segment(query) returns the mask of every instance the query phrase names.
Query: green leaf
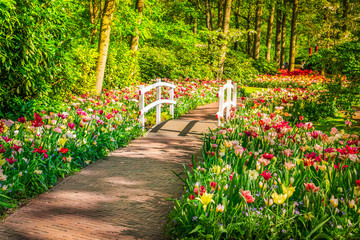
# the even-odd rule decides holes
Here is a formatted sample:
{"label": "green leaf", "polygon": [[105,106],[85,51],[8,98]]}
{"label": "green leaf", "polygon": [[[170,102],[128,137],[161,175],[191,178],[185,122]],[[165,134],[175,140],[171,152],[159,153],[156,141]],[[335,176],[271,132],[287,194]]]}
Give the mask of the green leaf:
{"label": "green leaf", "polygon": [[319,229],[328,221],[329,221],[331,217],[328,218],[317,226],[316,228],[311,231],[305,239],[309,239],[311,236],[313,234]]}
{"label": "green leaf", "polygon": [[195,233],[202,229],[202,225],[199,225],[195,227],[189,234]]}

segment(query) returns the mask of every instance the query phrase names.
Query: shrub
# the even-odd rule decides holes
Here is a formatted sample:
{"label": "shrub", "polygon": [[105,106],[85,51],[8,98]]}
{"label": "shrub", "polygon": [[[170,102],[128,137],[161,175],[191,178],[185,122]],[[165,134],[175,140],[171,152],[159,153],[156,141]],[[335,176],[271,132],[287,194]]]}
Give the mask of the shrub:
{"label": "shrub", "polygon": [[324,69],[326,73],[331,74],[339,74],[344,75],[350,78],[360,77],[360,61],[359,57],[360,51],[360,42],[356,41],[352,41],[341,44],[329,49],[322,49],[317,53],[313,54],[312,56],[307,59],[305,67],[309,69],[320,71]]}
{"label": "shrub", "polygon": [[241,53],[232,51],[228,53],[224,68],[224,78],[234,80],[234,81],[243,83],[250,79],[251,79],[255,78],[258,73],[259,75],[259,71],[253,66],[253,60],[248,58],[247,57],[247,56]]}
{"label": "shrub", "polygon": [[263,59],[258,59],[253,62],[252,66],[256,69],[262,74],[276,74],[278,70],[277,66],[275,62],[268,62],[267,60]]}

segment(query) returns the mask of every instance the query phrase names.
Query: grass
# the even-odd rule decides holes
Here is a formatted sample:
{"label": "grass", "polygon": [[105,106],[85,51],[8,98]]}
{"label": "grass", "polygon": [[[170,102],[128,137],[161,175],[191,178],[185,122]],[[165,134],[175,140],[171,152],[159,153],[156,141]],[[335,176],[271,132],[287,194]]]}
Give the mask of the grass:
{"label": "grass", "polygon": [[243,87],[245,90],[245,95],[248,96],[252,93],[256,92],[257,91],[261,92],[264,88],[250,87]]}
{"label": "grass", "polygon": [[340,114],[339,116],[335,117],[328,117],[320,120],[314,123],[314,125],[317,130],[321,130],[323,132],[330,133],[331,129],[331,128],[335,127],[339,130],[343,130],[347,133],[352,134],[356,134],[360,133],[360,126],[357,121],[352,120],[352,125],[353,126],[349,127],[345,125],[345,120],[347,120],[344,115]]}

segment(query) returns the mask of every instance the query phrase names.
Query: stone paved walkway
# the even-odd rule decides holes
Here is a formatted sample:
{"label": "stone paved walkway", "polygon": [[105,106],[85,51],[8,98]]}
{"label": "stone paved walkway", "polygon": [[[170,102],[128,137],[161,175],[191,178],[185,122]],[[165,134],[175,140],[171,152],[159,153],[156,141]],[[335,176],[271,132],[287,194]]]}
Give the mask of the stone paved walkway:
{"label": "stone paved walkway", "polygon": [[199,151],[202,143],[200,139],[202,133],[210,127],[216,126],[215,114],[217,110],[217,103],[201,107],[179,119],[166,122],[159,127],[151,130],[146,137],[137,139],[130,143],[128,147],[114,151],[108,159],[100,160],[89,166],[82,171],[66,178],[48,192],[40,196],[8,217],[0,226],[0,239],[115,239],[152,239],[156,240],[165,239],[164,228],[167,216],[172,207],[172,203],[164,200],[167,198],[180,196],[183,185],[171,171],[180,172],[183,168],[182,163],[190,163],[191,155]]}

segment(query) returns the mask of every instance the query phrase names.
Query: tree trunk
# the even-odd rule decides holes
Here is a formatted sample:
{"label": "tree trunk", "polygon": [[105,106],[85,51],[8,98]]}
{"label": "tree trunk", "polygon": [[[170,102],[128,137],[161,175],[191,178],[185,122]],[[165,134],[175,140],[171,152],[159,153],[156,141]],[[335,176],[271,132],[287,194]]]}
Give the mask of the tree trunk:
{"label": "tree trunk", "polygon": [[[131,40],[131,47],[130,47],[133,52],[135,52],[138,50],[139,40],[139,31],[137,26],[135,29],[135,34],[132,35]],[[138,15],[138,21],[137,23],[138,27],[141,23],[141,20],[144,7],[144,0],[137,0],[136,3],[135,10],[137,11]]]}
{"label": "tree trunk", "polygon": [[[225,3],[224,9],[224,13],[223,24],[222,23],[224,36],[226,38],[227,36],[229,31],[230,21],[231,10],[232,0],[226,0]],[[226,56],[226,52],[227,46],[228,45],[224,44],[222,46],[222,54],[220,60],[220,67],[217,78],[219,80],[223,79],[222,78],[224,67],[225,60]]]}
{"label": "tree trunk", "polygon": [[196,35],[197,33],[197,20],[198,19],[194,18],[193,27],[193,34]]}
{"label": "tree trunk", "polygon": [[[235,26],[238,31],[240,28],[240,12],[241,0],[237,0],[236,2],[235,19]],[[236,40],[234,43],[234,50],[237,51],[239,46],[239,42]]]}
{"label": "tree trunk", "polygon": [[347,31],[347,22],[349,3],[348,5],[349,1],[347,0],[343,0],[343,8],[344,6],[343,15],[343,19],[344,23],[342,27],[342,31],[345,32]]}
{"label": "tree trunk", "polygon": [[254,48],[253,57],[255,60],[259,59],[260,51],[261,30],[262,12],[262,6],[263,0],[257,0],[257,5],[255,23],[255,29],[256,31],[254,43]]}
{"label": "tree trunk", "polygon": [[250,32],[249,31],[251,28],[252,15],[251,14],[251,6],[249,3],[248,15],[246,21],[247,19],[247,32],[248,30],[247,39],[246,48],[246,52],[249,57],[253,54],[251,54],[252,50],[251,52],[251,45],[252,45],[251,43],[252,41],[251,37],[252,37]]}
{"label": "tree trunk", "polygon": [[90,0],[89,5],[90,20],[91,22],[92,28],[91,26],[90,43],[93,44],[94,44],[96,35],[97,35],[97,27],[99,16],[99,8],[100,6],[98,0]]}
{"label": "tree trunk", "polygon": [[223,29],[223,21],[224,15],[223,17],[223,12],[225,1],[226,0],[218,0],[218,19],[217,26],[218,24],[218,29]]}
{"label": "tree trunk", "polygon": [[293,71],[295,67],[296,48],[296,37],[297,31],[296,33],[297,25],[298,7],[298,0],[294,0],[293,3],[293,11],[291,27],[290,49],[289,58],[289,71]]}
{"label": "tree trunk", "polygon": [[103,82],[106,63],[110,39],[111,22],[115,8],[115,1],[117,0],[106,0],[105,2],[103,14],[101,20],[100,34],[99,41],[99,55],[97,63],[96,72],[96,94],[99,95],[101,94]]}
{"label": "tree trunk", "polygon": [[274,59],[278,65],[278,66],[282,67],[280,65],[280,61],[281,43],[281,10],[278,4],[277,3],[276,18],[276,30],[275,47],[275,57]]}
{"label": "tree trunk", "polygon": [[213,30],[212,18],[211,5],[211,0],[206,0],[205,5],[206,3],[206,26],[210,32],[211,31]]}
{"label": "tree trunk", "polygon": [[272,35],[273,23],[274,19],[275,5],[275,0],[272,0],[271,3],[270,15],[269,16],[267,30],[266,45],[267,49],[266,56],[267,61],[270,62],[271,58],[271,49]]}
{"label": "tree trunk", "polygon": [[286,0],[284,0],[284,4],[285,10],[282,14],[282,18],[281,31],[282,32],[281,37],[281,50],[280,63],[280,67],[283,68],[284,66],[285,60],[286,62],[285,55],[286,37],[286,15],[287,17],[286,10]]}

